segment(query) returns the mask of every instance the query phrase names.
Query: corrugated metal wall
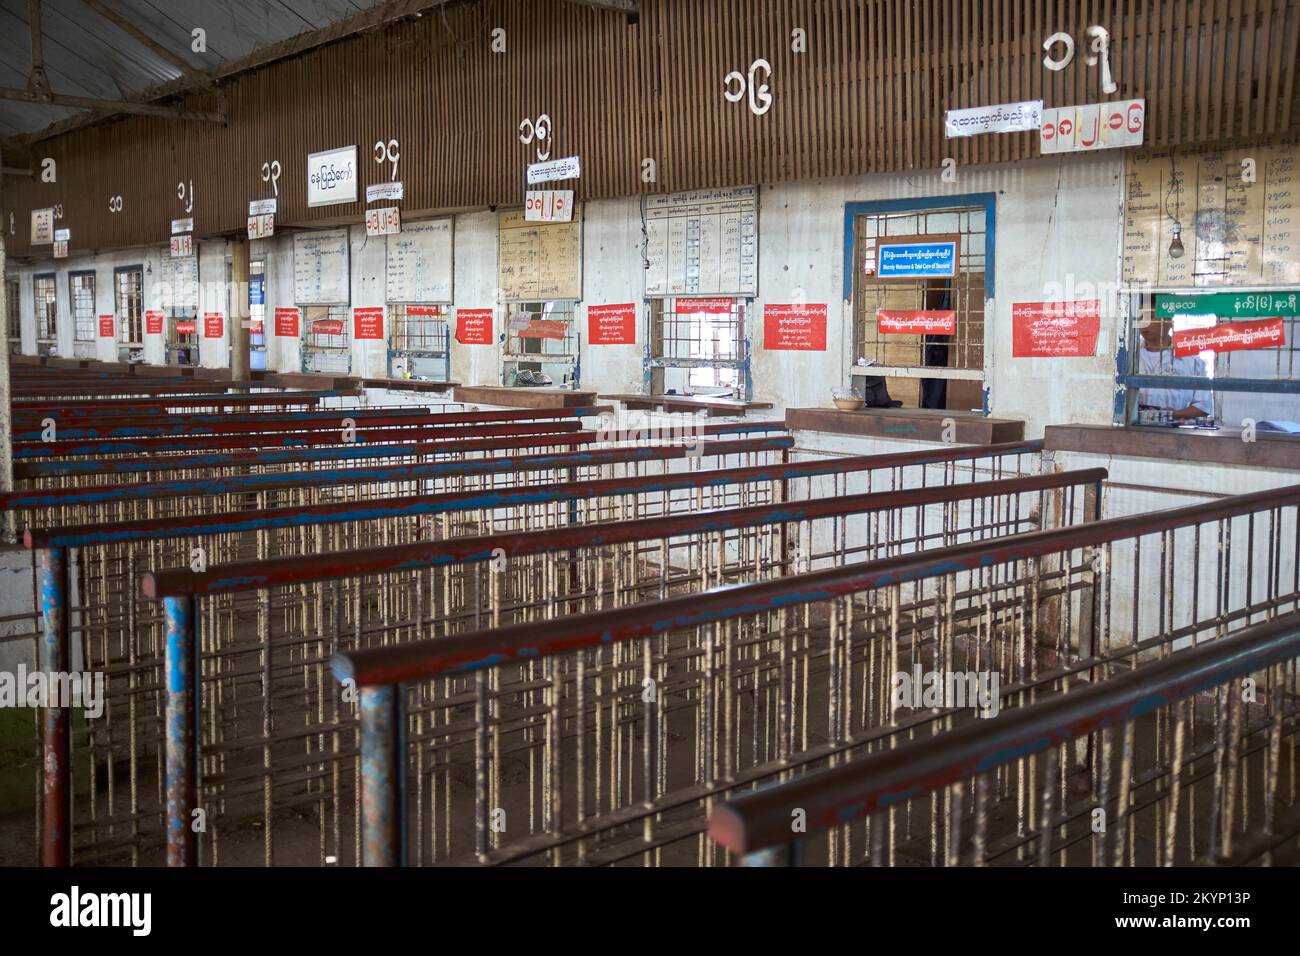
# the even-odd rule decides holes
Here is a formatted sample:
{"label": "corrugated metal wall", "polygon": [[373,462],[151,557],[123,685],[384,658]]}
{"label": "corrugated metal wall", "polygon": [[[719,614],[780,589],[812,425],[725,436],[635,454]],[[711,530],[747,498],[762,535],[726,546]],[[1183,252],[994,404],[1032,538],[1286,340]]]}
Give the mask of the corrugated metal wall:
{"label": "corrugated metal wall", "polygon": [[[641,0],[639,23],[617,13],[549,0],[466,2],[248,74],[225,85],[228,127],[134,117],[38,143],[34,159],[49,155],[59,160],[59,183],[7,179],[4,208],[16,214],[9,254],[27,253],[29,210],[62,203],[73,251],[166,241],[170,219],[193,215],[200,236],[243,229],[248,200],[272,195],[259,176],[263,161],[280,160],[279,226],[362,218],[364,205],[306,208],[305,158],[310,151],[357,144],[365,184],[389,178],[369,157],[375,140],[399,139],[407,212],[521,203],[525,168],[537,150],[518,141],[519,122],[548,113],[553,123],[552,157],[580,155],[580,199],[939,166],[949,155],[964,164],[1012,160],[1037,155],[1036,134],[989,135],[946,141],[941,120],[946,109],[1042,98],[1048,107],[1144,97],[1148,100],[1147,144],[1158,146],[1280,133],[1292,129],[1300,0]],[[763,116],[723,97],[724,77],[734,69],[745,75],[760,56],[771,63],[772,106]],[[1095,23],[1110,30],[1116,94],[1102,93],[1099,68],[1086,66],[1086,28]],[[1060,73],[1043,68],[1043,40],[1060,30],[1076,38],[1076,59]],[[187,213],[175,190],[179,181],[194,183],[194,209]],[[491,30],[505,28],[507,52],[491,52]],[[656,181],[642,182],[643,159],[657,163]],[[805,31],[807,52],[793,51],[796,27]],[[194,106],[214,107],[209,94],[189,98]],[[109,200],[122,195],[123,212],[110,213]]]}

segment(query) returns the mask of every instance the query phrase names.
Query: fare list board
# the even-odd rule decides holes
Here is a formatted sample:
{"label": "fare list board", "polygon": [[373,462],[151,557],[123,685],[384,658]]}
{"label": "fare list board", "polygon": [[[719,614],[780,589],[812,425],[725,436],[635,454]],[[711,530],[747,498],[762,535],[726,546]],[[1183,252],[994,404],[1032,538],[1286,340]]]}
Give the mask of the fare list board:
{"label": "fare list board", "polygon": [[402,233],[387,236],[386,242],[386,301],[393,303],[438,303],[452,301],[453,227],[450,218],[428,221],[403,223]]}
{"label": "fare list board", "polygon": [[198,304],[198,261],[196,256],[172,257],[164,255],[159,259],[160,287],[156,303],[165,310],[190,314],[197,312]]}
{"label": "fare list board", "polygon": [[523,210],[499,213],[499,284],[501,298],[506,301],[543,301],[581,298],[581,207],[574,209],[573,221],[565,223],[527,222]]}
{"label": "fare list board", "polygon": [[332,231],[296,234],[294,238],[294,291],[296,303],[317,305],[346,304],[349,300],[348,234],[345,229]]}
{"label": "fare list board", "polygon": [[705,190],[650,197],[646,202],[646,295],[729,295],[752,296],[757,294],[758,255],[757,236],[757,187],[740,187],[729,189]]}
{"label": "fare list board", "polygon": [[[1172,158],[1169,151],[1137,151],[1126,158],[1123,279],[1128,286],[1189,287],[1235,285],[1293,285],[1300,282],[1300,182],[1296,179],[1300,141],[1288,138],[1267,146],[1236,145],[1214,150],[1178,150]],[[1182,257],[1169,255],[1175,217],[1181,225]]]}

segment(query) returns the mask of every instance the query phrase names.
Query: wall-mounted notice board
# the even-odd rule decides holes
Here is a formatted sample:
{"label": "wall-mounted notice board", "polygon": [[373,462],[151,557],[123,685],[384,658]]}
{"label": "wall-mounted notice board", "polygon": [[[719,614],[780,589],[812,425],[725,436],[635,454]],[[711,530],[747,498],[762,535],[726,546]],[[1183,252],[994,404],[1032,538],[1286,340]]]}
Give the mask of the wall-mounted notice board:
{"label": "wall-mounted notice board", "polygon": [[387,236],[386,275],[386,301],[393,303],[436,303],[453,301],[453,223],[449,218],[427,221],[403,223],[402,233]]}
{"label": "wall-mounted notice board", "polygon": [[757,224],[757,191],[754,186],[727,189],[707,190],[651,197],[646,200],[646,296],[656,296],[680,294],[756,296],[758,267]]}
{"label": "wall-mounted notice board", "polygon": [[565,223],[526,222],[524,210],[504,212],[499,215],[499,282],[502,300],[509,301],[577,300],[581,298],[581,207],[574,208],[573,221]]}
{"label": "wall-mounted notice board", "polygon": [[198,256],[174,257],[165,255],[160,258],[159,265],[160,280],[164,287],[158,303],[165,309],[190,312],[196,312],[198,307]]}
{"label": "wall-mounted notice board", "polygon": [[[1297,177],[1300,148],[1294,139],[1263,146],[1237,145],[1210,150],[1180,149],[1171,157],[1169,151],[1138,151],[1126,157],[1123,278],[1126,285],[1150,284],[1165,287],[1241,285],[1293,285],[1300,281],[1300,181]],[[1182,257],[1170,255],[1175,218],[1181,226]]]}
{"label": "wall-mounted notice board", "polygon": [[301,305],[347,304],[349,300],[348,230],[332,230],[328,231],[296,234],[294,238],[294,287],[295,303]]}

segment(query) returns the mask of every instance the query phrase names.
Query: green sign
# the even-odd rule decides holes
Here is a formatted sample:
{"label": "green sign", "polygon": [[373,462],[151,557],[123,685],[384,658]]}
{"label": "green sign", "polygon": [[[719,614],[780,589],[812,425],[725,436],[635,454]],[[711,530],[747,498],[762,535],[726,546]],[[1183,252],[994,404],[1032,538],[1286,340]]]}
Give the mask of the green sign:
{"label": "green sign", "polygon": [[1180,295],[1158,294],[1156,298],[1156,316],[1163,318],[1169,318],[1175,315],[1213,315],[1223,318],[1300,317],[1300,291],[1280,292],[1222,292]]}

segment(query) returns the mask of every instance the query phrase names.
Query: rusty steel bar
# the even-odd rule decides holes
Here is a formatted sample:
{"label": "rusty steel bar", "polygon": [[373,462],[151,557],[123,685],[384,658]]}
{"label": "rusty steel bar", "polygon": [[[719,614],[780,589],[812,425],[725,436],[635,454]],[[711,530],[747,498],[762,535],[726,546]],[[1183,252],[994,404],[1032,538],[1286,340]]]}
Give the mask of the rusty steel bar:
{"label": "rusty steel bar", "polygon": [[195,813],[198,808],[198,729],[200,654],[197,631],[198,619],[195,601],[187,596],[164,600],[166,636],[164,670],[166,684],[165,713],[166,840],[168,866],[193,866],[198,864],[198,842]]}
{"label": "rusty steel bar", "polygon": [[405,724],[399,687],[366,687],[360,689],[360,727],[362,752],[361,783],[361,801],[363,820],[363,865],[371,867],[406,866],[406,848],[404,796],[406,789],[405,766]]}
{"label": "rusty steel bar", "polygon": [[42,812],[42,863],[46,866],[69,866],[72,858],[72,781],[71,700],[53,699],[59,686],[67,686],[58,677],[71,671],[71,651],[69,635],[70,608],[66,549],[50,548],[39,551],[39,582],[43,629],[38,666],[45,675],[48,692],[52,698],[45,701],[44,714]]}

